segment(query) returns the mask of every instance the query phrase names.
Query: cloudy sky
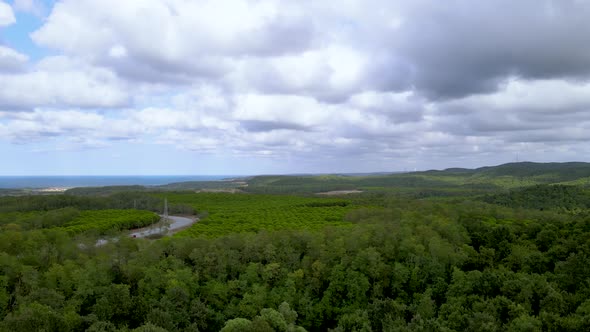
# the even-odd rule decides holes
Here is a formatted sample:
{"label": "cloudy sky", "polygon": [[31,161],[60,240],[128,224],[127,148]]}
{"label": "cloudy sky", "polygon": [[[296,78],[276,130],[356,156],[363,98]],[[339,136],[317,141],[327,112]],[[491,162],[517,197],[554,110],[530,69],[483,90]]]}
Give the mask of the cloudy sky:
{"label": "cloudy sky", "polygon": [[0,175],[235,174],[396,171],[453,167],[474,167],[516,161],[590,161],[590,1],[576,0],[449,0],[339,0],[0,0]]}

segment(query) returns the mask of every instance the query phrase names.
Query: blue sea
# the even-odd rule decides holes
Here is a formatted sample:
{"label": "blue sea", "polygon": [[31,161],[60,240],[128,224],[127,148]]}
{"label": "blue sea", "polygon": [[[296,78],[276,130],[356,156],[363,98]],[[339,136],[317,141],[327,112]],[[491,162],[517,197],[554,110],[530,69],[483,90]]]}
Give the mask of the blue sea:
{"label": "blue sea", "polygon": [[150,186],[161,185],[178,182],[195,181],[215,181],[233,178],[237,176],[226,175],[194,176],[186,175],[188,176],[0,176],[0,188],[20,189],[25,188],[37,189],[41,188],[60,187],[93,187],[119,185],[139,185]]}

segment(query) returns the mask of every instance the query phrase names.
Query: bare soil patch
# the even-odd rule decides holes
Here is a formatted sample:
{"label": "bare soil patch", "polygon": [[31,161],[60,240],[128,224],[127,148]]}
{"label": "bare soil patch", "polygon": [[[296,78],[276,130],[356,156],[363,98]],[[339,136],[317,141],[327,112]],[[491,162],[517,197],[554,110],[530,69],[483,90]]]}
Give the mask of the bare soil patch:
{"label": "bare soil patch", "polygon": [[359,193],[360,193],[364,192],[360,190],[336,190],[338,191],[333,191],[318,193],[315,194],[317,195],[330,196],[343,195]]}

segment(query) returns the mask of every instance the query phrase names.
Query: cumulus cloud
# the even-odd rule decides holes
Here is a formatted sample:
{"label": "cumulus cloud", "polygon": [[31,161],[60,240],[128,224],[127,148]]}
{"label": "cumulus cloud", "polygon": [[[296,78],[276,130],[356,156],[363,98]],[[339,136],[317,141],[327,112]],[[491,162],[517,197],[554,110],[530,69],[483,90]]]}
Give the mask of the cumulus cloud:
{"label": "cumulus cloud", "polygon": [[427,101],[423,98],[410,91],[398,92],[380,92],[370,91],[350,96],[349,102],[351,106],[361,109],[367,112],[372,112],[386,116],[396,123],[401,123],[421,121],[426,110],[426,105]]}
{"label": "cumulus cloud", "polygon": [[590,4],[582,1],[522,1],[517,4],[507,0],[482,4],[464,0],[448,3],[426,0],[393,3],[381,1],[347,1],[335,6],[326,1],[232,0],[190,2],[175,0],[126,1],[64,0],[55,5],[45,24],[31,36],[37,43],[111,67],[120,74],[135,80],[189,83],[199,79],[222,79],[235,89],[266,93],[301,94],[339,102],[351,94],[366,91],[401,91],[414,88],[431,98],[456,98],[476,93],[493,92],[509,77],[516,76],[527,79],[569,78],[586,79],[590,73],[590,47],[584,37],[590,29]]}
{"label": "cumulus cloud", "polygon": [[552,132],[555,139],[567,141],[571,136],[566,134],[577,126],[587,124],[590,119],[590,83],[569,82],[555,79],[551,80],[537,80],[531,81],[511,80],[499,91],[489,94],[471,96],[438,104],[438,116],[444,127],[458,135],[464,134],[492,136],[498,136],[507,133],[511,135],[511,140],[515,140],[519,136],[519,141],[539,141],[538,137],[533,140],[533,135],[540,137],[534,131],[543,131],[543,137],[547,137],[548,133]]}
{"label": "cumulus cloud", "polygon": [[13,11],[10,5],[3,1],[0,1],[0,27],[5,26],[7,26],[15,23],[16,21]]}
{"label": "cumulus cloud", "polygon": [[[219,76],[227,70],[227,57],[252,56],[266,56],[286,54],[304,49],[311,43],[313,26],[298,8],[288,2],[268,0],[264,1],[233,0],[191,2],[175,0],[164,1],[152,0],[148,1],[84,0],[65,0],[56,4],[47,20],[46,24],[31,36],[39,44],[84,57],[96,62],[110,64],[122,74],[138,79],[156,80],[158,75],[181,78],[185,75]],[[134,68],[128,69],[130,63]]]}
{"label": "cumulus cloud", "polygon": [[[316,100],[312,98],[293,95],[267,95],[250,94],[237,96],[235,103],[236,107],[233,116],[236,120],[251,121],[262,121],[289,124],[296,126],[311,127],[323,124],[328,120],[332,112],[329,108],[322,108],[322,105]],[[297,114],[297,116],[292,115]]]}
{"label": "cumulus cloud", "polygon": [[28,60],[28,56],[20,53],[10,48],[0,45],[0,73],[5,72],[16,72],[21,71]]}
{"label": "cumulus cloud", "polygon": [[329,47],[307,51],[300,54],[288,55],[268,59],[260,58],[241,60],[230,79],[233,84],[241,90],[251,90],[266,93],[301,94],[316,97],[323,100],[341,101],[356,91],[365,89],[370,87],[367,75],[370,67],[368,55],[349,47],[331,46]]}
{"label": "cumulus cloud", "polygon": [[99,128],[103,122],[103,118],[97,114],[78,112],[80,111],[37,111],[33,112],[24,112],[4,114],[5,124],[5,128],[1,131],[1,135],[18,143],[26,143],[32,141],[36,141],[58,136],[65,135],[73,136],[82,134],[93,128]]}
{"label": "cumulus cloud", "polygon": [[537,0],[514,1],[504,0],[481,3],[465,0],[447,2],[421,0],[409,2],[401,10],[401,15],[405,19],[391,39],[392,55],[405,59],[412,69],[412,81],[416,88],[435,98],[446,98],[459,97],[475,93],[494,92],[507,77],[516,76],[527,79],[572,78],[588,80],[590,73],[590,46],[585,37],[590,30],[590,2],[570,0],[561,1]]}
{"label": "cumulus cloud", "polygon": [[[30,38],[40,47],[56,53],[33,61],[19,50],[0,45],[0,137],[18,143],[35,142],[42,139],[65,140],[76,146],[107,148],[123,141],[171,146],[184,151],[263,158],[276,161],[297,160],[298,165],[337,167],[350,161],[350,167],[397,169],[422,165],[478,165],[512,160],[514,154],[524,150],[541,160],[544,153],[556,158],[581,155],[590,132],[590,58],[590,3],[583,1],[522,0],[517,3],[505,0],[482,3],[464,0],[443,2],[432,0],[400,1],[366,0],[326,1],[246,0],[194,1],[172,0],[61,0],[47,10],[47,17]],[[15,0],[14,9],[33,13],[39,6],[34,0]]]}
{"label": "cumulus cloud", "polygon": [[[46,57],[31,69],[23,73],[12,75],[8,73],[0,73],[0,110],[29,110],[36,107],[66,107],[104,108],[121,107],[127,105],[130,98],[126,91],[125,85],[109,70],[91,66],[63,56]],[[18,61],[25,59],[17,53],[6,52]]]}
{"label": "cumulus cloud", "polygon": [[449,3],[427,0],[392,3],[384,1],[345,1],[336,6],[327,1],[234,0],[189,2],[177,0],[127,1],[65,0],[56,4],[44,25],[31,36],[39,44],[110,66],[122,75],[139,80],[189,82],[199,78],[211,79],[225,76],[234,87],[256,89],[264,93],[303,94],[340,101],[348,94],[371,90],[388,91],[415,88],[433,98],[449,98],[493,91],[508,77],[516,76],[528,79],[567,78],[586,79],[590,73],[590,47],[585,38],[590,28],[590,4],[583,1],[522,0],[517,4],[507,0],[482,4],[464,0]]}
{"label": "cumulus cloud", "polygon": [[13,6],[14,10],[23,12],[31,14],[36,16],[41,17],[45,16],[47,10],[45,5],[41,1],[37,0],[14,0]]}

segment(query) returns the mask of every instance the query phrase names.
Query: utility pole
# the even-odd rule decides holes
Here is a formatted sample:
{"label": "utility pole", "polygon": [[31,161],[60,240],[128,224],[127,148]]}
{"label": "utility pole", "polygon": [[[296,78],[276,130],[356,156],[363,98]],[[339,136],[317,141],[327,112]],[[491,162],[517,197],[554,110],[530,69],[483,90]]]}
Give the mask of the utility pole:
{"label": "utility pole", "polygon": [[164,207],[164,217],[167,218],[168,216],[168,205],[167,198],[165,198]]}
{"label": "utility pole", "polygon": [[164,203],[164,208],[162,218],[162,220],[158,223],[159,233],[162,233],[163,228],[168,224],[168,205],[167,198],[165,198]]}

